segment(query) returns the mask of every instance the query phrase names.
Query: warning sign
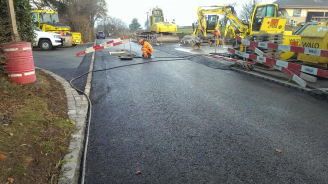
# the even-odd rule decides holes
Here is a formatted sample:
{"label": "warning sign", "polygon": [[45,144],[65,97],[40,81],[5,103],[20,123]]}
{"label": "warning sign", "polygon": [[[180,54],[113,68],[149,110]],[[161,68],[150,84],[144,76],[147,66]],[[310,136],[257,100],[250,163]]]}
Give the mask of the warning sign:
{"label": "warning sign", "polygon": [[267,27],[270,28],[277,28],[279,21],[279,19],[272,19],[269,26]]}

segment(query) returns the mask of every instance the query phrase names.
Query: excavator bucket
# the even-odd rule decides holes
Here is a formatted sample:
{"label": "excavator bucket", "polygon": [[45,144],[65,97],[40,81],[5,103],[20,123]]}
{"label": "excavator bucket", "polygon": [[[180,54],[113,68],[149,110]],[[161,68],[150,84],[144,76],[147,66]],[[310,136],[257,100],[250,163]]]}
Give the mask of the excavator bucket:
{"label": "excavator bucket", "polygon": [[195,36],[185,35],[187,36],[184,36],[180,43],[183,45],[187,44],[191,44],[189,45],[194,49],[200,49],[200,48],[202,41],[199,37]]}

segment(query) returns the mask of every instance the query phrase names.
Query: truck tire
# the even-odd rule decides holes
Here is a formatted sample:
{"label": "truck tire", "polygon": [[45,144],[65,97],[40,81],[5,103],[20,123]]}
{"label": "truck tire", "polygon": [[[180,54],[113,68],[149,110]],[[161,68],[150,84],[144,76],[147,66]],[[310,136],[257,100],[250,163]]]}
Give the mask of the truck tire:
{"label": "truck tire", "polygon": [[39,44],[39,48],[41,48],[43,50],[51,50],[52,49],[52,45],[50,41],[45,39],[44,39],[40,41]]}

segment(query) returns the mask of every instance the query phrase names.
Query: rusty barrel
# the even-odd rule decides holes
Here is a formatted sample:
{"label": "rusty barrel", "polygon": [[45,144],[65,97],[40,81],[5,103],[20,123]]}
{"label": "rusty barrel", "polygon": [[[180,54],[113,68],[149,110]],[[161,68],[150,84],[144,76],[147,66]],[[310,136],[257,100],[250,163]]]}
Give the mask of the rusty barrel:
{"label": "rusty barrel", "polygon": [[2,51],[6,56],[6,71],[11,81],[15,83],[30,83],[35,81],[36,80],[34,63],[32,52],[31,43],[27,42],[23,42],[25,43],[10,43],[2,44]]}

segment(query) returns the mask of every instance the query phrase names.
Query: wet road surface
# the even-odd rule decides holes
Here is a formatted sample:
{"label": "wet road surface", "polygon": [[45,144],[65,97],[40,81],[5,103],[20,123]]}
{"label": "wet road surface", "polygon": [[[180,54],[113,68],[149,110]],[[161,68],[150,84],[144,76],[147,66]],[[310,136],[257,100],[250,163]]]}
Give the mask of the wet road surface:
{"label": "wet road surface", "polygon": [[[74,78],[88,71],[90,66],[91,61],[92,53],[85,55],[76,57],[76,53],[83,51],[88,47],[95,45],[93,44],[82,44],[77,46],[67,47],[60,47],[55,50],[43,51],[39,49],[33,50],[33,55],[34,65],[52,72],[62,77],[66,80],[69,81]],[[76,87],[84,91],[84,88],[86,84],[87,74],[73,83]]]}
{"label": "wet road surface", "polygon": [[[126,67],[94,73],[92,82],[91,99],[93,104],[89,148],[87,158],[86,183],[226,183],[327,183],[328,179],[328,148],[327,101],[322,101],[304,93],[256,78],[224,69],[216,69],[204,63],[209,61],[180,60],[156,58],[152,60],[171,60]],[[108,52],[123,49],[123,45],[96,52],[94,70],[147,61],[143,59],[124,61],[118,59],[114,56],[110,56]],[[168,46],[154,46],[154,57],[187,56],[191,54],[180,51]],[[132,50],[141,56],[140,45],[132,43]],[[226,63],[220,64],[225,68]],[[142,173],[137,175],[137,170]],[[104,40],[99,40],[98,44]]]}

